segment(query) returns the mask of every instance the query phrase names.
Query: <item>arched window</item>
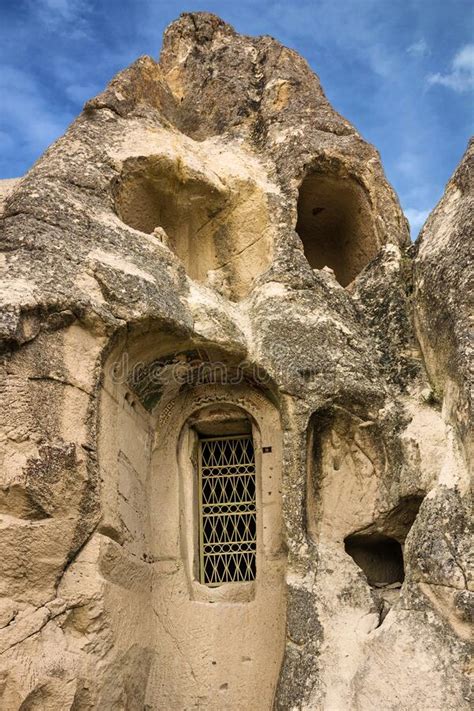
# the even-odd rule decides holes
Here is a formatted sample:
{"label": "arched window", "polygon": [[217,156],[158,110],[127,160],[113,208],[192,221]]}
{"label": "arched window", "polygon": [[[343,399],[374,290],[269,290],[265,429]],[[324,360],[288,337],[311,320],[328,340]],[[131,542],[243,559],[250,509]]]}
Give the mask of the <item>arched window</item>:
{"label": "arched window", "polygon": [[200,559],[199,568],[200,582],[209,586],[214,586],[229,582],[242,582],[255,580],[256,571],[256,478],[254,445],[251,433],[237,435],[201,436],[198,441],[199,509],[199,549]]}

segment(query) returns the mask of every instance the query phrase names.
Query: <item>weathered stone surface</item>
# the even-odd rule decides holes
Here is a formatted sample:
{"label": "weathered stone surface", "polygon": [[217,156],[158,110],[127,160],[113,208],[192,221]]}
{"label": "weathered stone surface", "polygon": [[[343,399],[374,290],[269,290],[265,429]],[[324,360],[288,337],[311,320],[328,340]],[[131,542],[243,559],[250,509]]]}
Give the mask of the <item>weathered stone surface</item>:
{"label": "weathered stone surface", "polygon": [[[468,312],[473,189],[471,146],[415,246],[410,245],[406,220],[383,173],[378,154],[328,103],[318,80],[302,58],[273,39],[243,37],[212,14],[185,14],[167,29],[160,62],[143,56],[110,83],[21,181],[2,185],[1,245],[0,582],[0,708],[17,709],[281,709],[456,711],[468,708],[466,672],[472,584],[469,569],[469,369]],[[255,433],[259,483],[256,581],[207,587],[196,578],[196,495],[194,477],[196,428],[243,421]]]}
{"label": "weathered stone surface", "polygon": [[20,180],[17,178],[10,179],[4,179],[0,180],[0,216],[3,211],[3,206],[8,196],[13,190],[15,186]]}
{"label": "weathered stone surface", "polygon": [[464,443],[469,439],[472,411],[472,341],[470,334],[473,295],[472,278],[473,250],[473,234],[472,217],[474,206],[474,139],[471,140],[463,159],[448,184],[443,198],[429,217],[419,237],[415,262],[415,321],[416,331],[423,353],[428,374],[439,399],[443,398],[448,418],[458,430]]}

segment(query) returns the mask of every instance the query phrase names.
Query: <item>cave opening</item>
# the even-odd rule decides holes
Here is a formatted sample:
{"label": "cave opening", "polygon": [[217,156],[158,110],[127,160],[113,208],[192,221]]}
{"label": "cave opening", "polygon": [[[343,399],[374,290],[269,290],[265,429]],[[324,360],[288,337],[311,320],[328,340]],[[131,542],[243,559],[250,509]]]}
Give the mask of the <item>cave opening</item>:
{"label": "cave opening", "polygon": [[403,554],[401,545],[396,539],[377,532],[369,534],[356,534],[348,536],[344,542],[345,550],[364,573],[370,586],[380,587],[404,582],[404,567]]}
{"label": "cave opening", "polygon": [[298,214],[296,230],[302,241],[306,258],[313,269],[331,268],[340,284],[346,288],[375,255],[379,247],[368,196],[366,191],[354,178],[333,176],[314,171],[305,177],[300,187],[297,210]]}
{"label": "cave opening", "polygon": [[395,507],[381,516],[370,529],[353,533],[344,539],[344,545],[346,553],[351,556],[355,563],[365,574],[367,581],[380,605],[380,626],[391,608],[398,600],[405,577],[404,546],[408,534],[415,520],[423,500],[422,494],[403,497]]}

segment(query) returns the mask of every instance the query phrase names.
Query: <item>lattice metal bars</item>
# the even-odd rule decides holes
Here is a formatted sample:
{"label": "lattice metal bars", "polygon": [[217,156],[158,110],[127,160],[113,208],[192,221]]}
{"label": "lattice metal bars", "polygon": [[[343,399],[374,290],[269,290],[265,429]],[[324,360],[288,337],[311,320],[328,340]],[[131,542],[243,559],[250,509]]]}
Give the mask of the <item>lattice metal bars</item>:
{"label": "lattice metal bars", "polygon": [[206,437],[199,440],[199,517],[200,551],[200,582],[209,586],[216,586],[226,582],[254,581],[256,573],[256,488],[255,457],[252,437],[248,435],[236,435],[234,436]]}

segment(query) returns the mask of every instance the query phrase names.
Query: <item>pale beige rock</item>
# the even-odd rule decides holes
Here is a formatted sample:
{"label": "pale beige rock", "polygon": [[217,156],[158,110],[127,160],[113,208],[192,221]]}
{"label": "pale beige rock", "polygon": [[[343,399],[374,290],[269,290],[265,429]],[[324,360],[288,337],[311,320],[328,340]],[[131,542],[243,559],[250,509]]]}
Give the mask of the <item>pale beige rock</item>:
{"label": "pale beige rock", "polygon": [[0,217],[3,213],[4,204],[7,198],[14,189],[20,180],[20,178],[12,178],[10,179],[4,179],[0,180]]}
{"label": "pale beige rock", "polygon": [[[317,79],[303,59],[271,38],[245,38],[211,14],[184,15],[166,32],[160,62],[144,56],[116,77],[22,179],[1,183],[0,366],[0,710],[9,711],[271,710],[354,711],[462,711],[468,708],[467,676],[473,587],[469,564],[470,419],[468,315],[472,189],[471,147],[414,247],[409,241],[407,224],[375,151],[329,104]],[[207,586],[199,576],[197,441],[200,435],[252,433],[256,454],[256,580]]]}

